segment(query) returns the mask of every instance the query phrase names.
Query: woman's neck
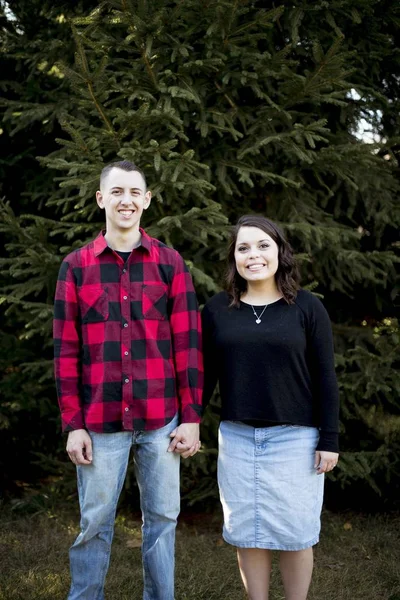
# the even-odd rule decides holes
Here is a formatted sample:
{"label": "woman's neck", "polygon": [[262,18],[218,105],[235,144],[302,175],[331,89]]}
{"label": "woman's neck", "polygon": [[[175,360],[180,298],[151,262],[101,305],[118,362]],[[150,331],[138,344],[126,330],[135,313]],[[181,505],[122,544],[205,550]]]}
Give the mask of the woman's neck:
{"label": "woman's neck", "polygon": [[241,296],[241,300],[249,304],[268,304],[276,301],[283,296],[282,295],[277,286],[275,281],[271,282],[259,282],[259,285],[255,284],[255,282],[249,283],[247,289]]}

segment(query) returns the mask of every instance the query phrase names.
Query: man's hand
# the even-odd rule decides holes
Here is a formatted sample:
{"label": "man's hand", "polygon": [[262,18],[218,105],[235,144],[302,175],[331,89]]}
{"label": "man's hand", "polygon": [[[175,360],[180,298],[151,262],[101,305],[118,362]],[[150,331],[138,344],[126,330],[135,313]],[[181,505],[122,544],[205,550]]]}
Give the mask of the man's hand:
{"label": "man's hand", "polygon": [[92,463],[92,442],[88,432],[84,429],[80,429],[69,432],[68,436],[66,449],[72,462],[77,465],[88,465]]}
{"label": "man's hand", "polygon": [[179,454],[184,458],[192,456],[200,449],[201,443],[199,440],[199,423],[183,423],[171,432],[170,437],[173,438],[168,448],[168,452],[175,452]]}

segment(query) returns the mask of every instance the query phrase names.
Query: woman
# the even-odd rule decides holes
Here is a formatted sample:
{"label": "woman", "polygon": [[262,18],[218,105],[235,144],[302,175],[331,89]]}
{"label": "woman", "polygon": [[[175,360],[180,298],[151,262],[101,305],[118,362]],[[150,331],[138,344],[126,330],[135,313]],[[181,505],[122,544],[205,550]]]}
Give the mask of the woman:
{"label": "woman", "polygon": [[223,539],[237,547],[239,569],[250,600],[268,600],[272,550],[280,550],[280,568],[287,600],[306,600],[313,567],[313,545],[319,541],[320,518],[323,496],[323,473],[333,470],[338,460],[338,392],[335,374],[331,325],[326,311],[321,302],[309,292],[299,288],[297,271],[290,246],[277,226],[259,214],[240,217],[234,230],[229,248],[226,290],[209,299],[203,311],[205,366],[205,403],[209,399],[218,380],[222,403],[219,439],[218,479],[224,514]]}

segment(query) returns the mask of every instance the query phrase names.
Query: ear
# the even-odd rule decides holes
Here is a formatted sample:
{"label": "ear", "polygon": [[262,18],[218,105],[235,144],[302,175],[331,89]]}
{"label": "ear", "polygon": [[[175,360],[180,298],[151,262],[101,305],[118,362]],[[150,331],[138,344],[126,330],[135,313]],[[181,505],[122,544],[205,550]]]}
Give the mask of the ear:
{"label": "ear", "polygon": [[103,196],[101,192],[102,191],[97,191],[96,194],[96,199],[98,206],[102,209],[104,209]]}
{"label": "ear", "polygon": [[147,191],[145,195],[144,203],[143,206],[144,210],[148,210],[147,209],[150,205],[152,196],[151,193],[151,191]]}

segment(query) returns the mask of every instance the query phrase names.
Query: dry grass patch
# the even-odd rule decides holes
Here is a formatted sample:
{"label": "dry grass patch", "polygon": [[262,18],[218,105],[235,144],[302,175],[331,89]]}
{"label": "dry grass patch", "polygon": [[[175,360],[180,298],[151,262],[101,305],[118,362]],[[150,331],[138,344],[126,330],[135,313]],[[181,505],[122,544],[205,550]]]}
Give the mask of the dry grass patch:
{"label": "dry grass patch", "polygon": [[[308,600],[400,600],[400,516],[384,516],[336,515],[324,513],[322,539],[315,552],[315,572]],[[1,515],[0,538],[0,561],[1,565],[0,600],[66,600],[69,584],[68,548],[78,531],[76,513],[62,511],[58,514],[44,513],[19,518],[4,510]],[[177,534],[176,600],[244,600],[244,595],[237,568],[234,549],[222,541],[220,533],[220,514],[202,515],[181,521]],[[142,586],[140,543],[140,521],[136,518],[119,516],[117,520],[111,564],[106,587],[106,598],[110,600],[141,600]],[[270,600],[284,600],[277,564],[274,563]]]}

